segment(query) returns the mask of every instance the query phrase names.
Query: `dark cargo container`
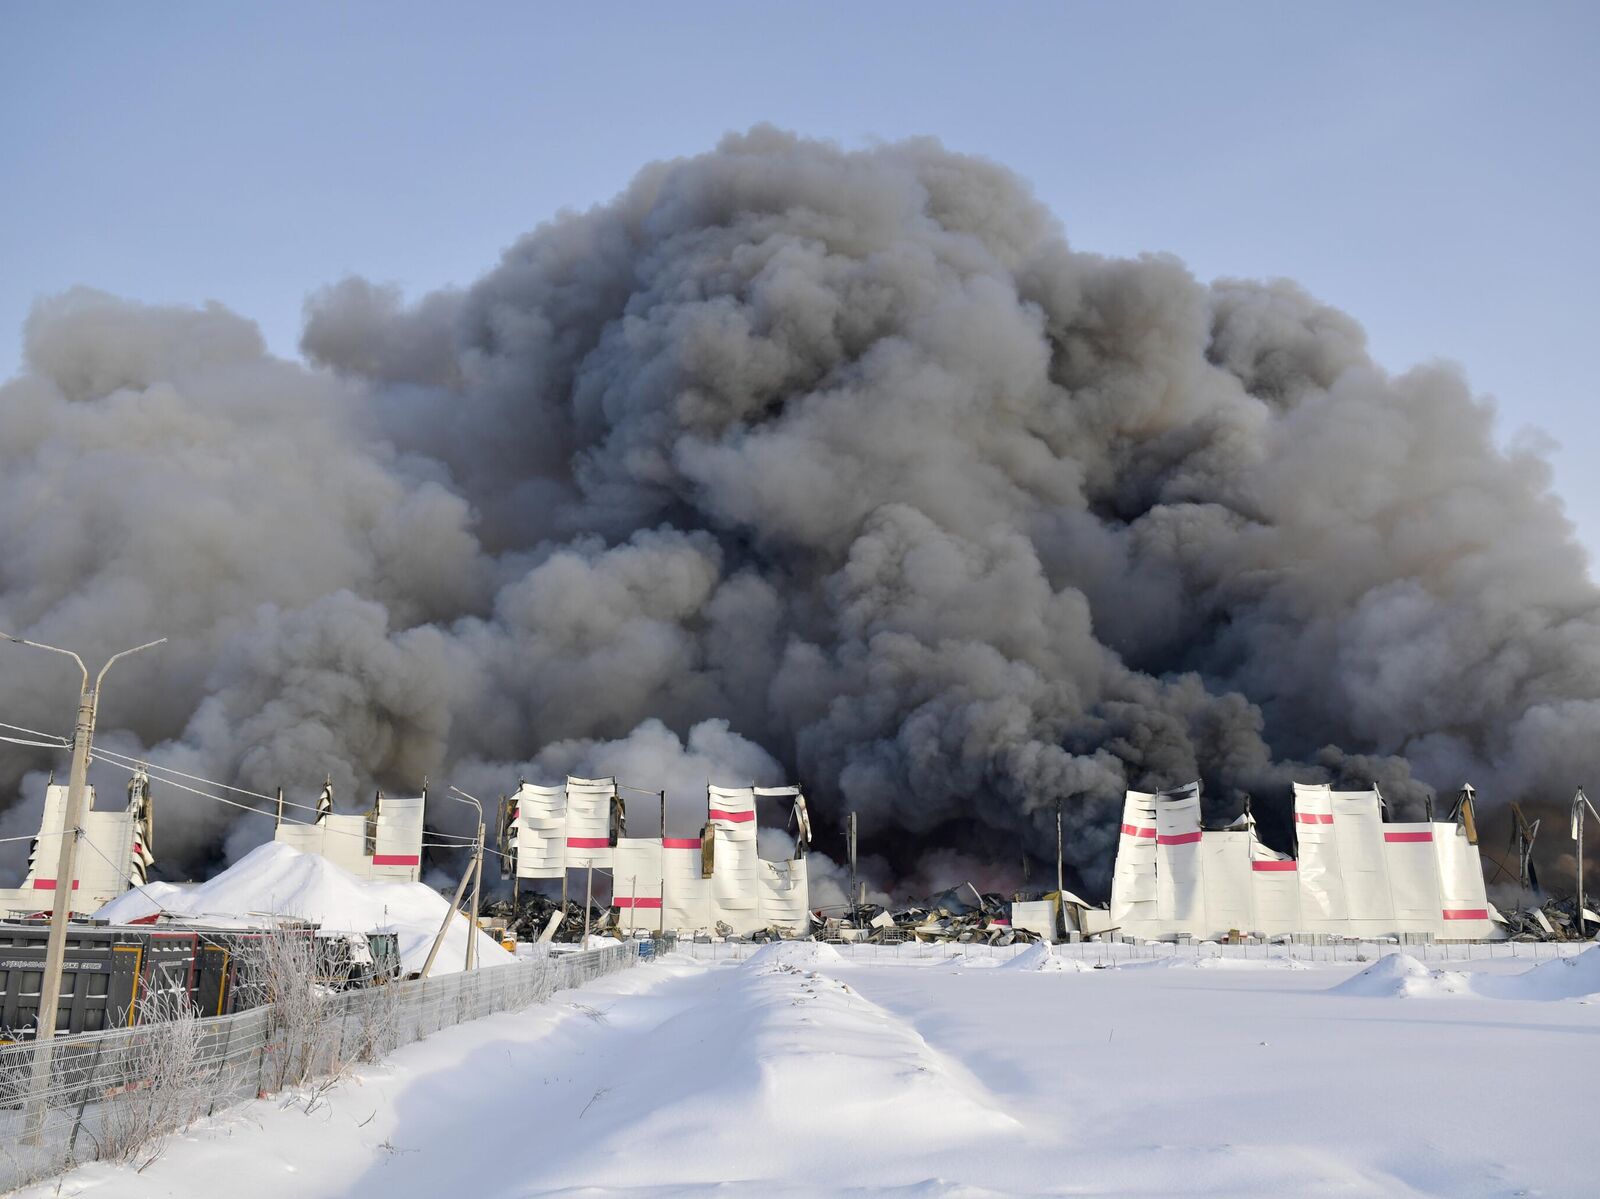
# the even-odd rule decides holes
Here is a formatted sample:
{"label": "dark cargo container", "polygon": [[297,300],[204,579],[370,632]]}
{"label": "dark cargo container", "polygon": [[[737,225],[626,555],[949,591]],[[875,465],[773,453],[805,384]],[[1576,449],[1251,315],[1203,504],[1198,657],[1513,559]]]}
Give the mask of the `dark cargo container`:
{"label": "dark cargo container", "polygon": [[[157,996],[187,1001],[201,1017],[227,1014],[261,1004],[265,998],[254,974],[255,948],[266,934],[261,931],[182,926],[168,927],[110,926],[75,921],[69,926],[57,1025],[60,1033],[75,1033],[127,1026]],[[49,927],[47,921],[0,922],[0,1040],[31,1039],[36,1023]],[[376,985],[399,976],[399,956],[395,934],[332,936],[307,926],[293,931],[317,938],[318,970],[325,985],[338,989]]]}

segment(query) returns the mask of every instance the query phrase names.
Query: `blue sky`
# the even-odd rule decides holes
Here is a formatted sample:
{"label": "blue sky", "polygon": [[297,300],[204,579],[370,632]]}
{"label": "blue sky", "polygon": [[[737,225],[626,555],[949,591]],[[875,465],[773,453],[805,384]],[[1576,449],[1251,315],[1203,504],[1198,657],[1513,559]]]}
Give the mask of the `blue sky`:
{"label": "blue sky", "polygon": [[225,303],[258,321],[275,351],[294,355],[305,292],[352,271],[419,291],[474,279],[513,238],[563,207],[583,207],[613,195],[645,160],[703,150],[724,132],[764,120],[850,144],[922,133],[1002,161],[1030,180],[1079,248],[1119,254],[1171,250],[1202,277],[1289,275],[1363,321],[1378,359],[1395,368],[1441,356],[1463,363],[1476,389],[1497,398],[1505,437],[1537,425],[1556,439],[1557,482],[1588,546],[1600,547],[1600,435],[1590,347],[1599,319],[1600,243],[1592,214],[1600,189],[1600,4],[856,4],[768,5],[46,4],[10,0],[0,20],[0,376],[17,368],[21,324],[34,297],[81,282],[146,300]]}

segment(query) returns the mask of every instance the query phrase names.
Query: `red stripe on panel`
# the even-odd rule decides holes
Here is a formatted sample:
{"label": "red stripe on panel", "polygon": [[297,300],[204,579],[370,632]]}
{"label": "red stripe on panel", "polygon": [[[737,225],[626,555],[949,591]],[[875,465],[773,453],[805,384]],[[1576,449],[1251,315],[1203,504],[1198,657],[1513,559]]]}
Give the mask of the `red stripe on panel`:
{"label": "red stripe on panel", "polygon": [[662,843],[663,849],[702,849],[702,843],[701,838],[663,838]]}
{"label": "red stripe on panel", "polygon": [[[36,879],[33,885],[34,889],[45,890],[55,890],[57,885],[55,879]],[[72,884],[72,889],[77,890],[80,886],[80,880],[74,880]]]}
{"label": "red stripe on panel", "polygon": [[617,897],[614,902],[617,908],[658,909],[662,906],[661,898],[643,897],[632,898],[626,897]]}
{"label": "red stripe on panel", "polygon": [[719,819],[737,823],[750,821],[755,819],[755,812],[751,810],[733,812],[716,809],[709,809],[709,818],[713,820]]}
{"label": "red stripe on panel", "polygon": [[1385,832],[1384,836],[1385,842],[1396,843],[1432,842],[1433,837],[1431,832]]}
{"label": "red stripe on panel", "polygon": [[1203,833],[1199,831],[1189,833],[1157,836],[1158,844],[1165,845],[1176,845],[1196,843],[1202,839]]}
{"label": "red stripe on panel", "polygon": [[1445,920],[1489,920],[1489,912],[1485,909],[1444,909],[1442,915]]}
{"label": "red stripe on panel", "polygon": [[420,855],[374,855],[372,861],[374,866],[409,866],[420,865]]}
{"label": "red stripe on panel", "polygon": [[1308,824],[1333,824],[1333,815],[1325,813],[1297,812],[1295,817],[1298,822]]}
{"label": "red stripe on panel", "polygon": [[566,843],[568,847],[582,849],[589,849],[610,848],[609,838],[604,837],[596,838],[588,837],[569,837]]}
{"label": "red stripe on panel", "polygon": [[1129,836],[1148,838],[1152,838],[1156,836],[1156,830],[1153,828],[1142,828],[1134,825],[1122,824],[1121,829],[1122,833]]}
{"label": "red stripe on panel", "polygon": [[1297,869],[1297,863],[1293,860],[1257,860],[1252,862],[1252,869],[1255,871],[1268,872],[1293,871]]}

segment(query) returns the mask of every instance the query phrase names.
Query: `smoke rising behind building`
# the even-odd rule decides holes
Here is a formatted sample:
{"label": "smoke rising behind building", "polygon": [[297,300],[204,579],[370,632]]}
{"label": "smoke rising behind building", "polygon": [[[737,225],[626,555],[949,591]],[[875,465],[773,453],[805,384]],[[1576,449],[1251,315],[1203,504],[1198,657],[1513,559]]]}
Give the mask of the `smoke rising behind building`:
{"label": "smoke rising behind building", "polygon": [[[1291,780],[1379,786],[1400,815],[1470,778],[1487,804],[1564,798],[1583,779],[1600,708],[1600,602],[1537,445],[1496,446],[1491,410],[1447,364],[1391,375],[1370,361],[1359,324],[1284,280],[1198,282],[1172,257],[1106,258],[1072,248],[1056,219],[1005,168],[919,140],[852,152],[760,126],[698,157],[648,165],[614,201],[540,225],[471,286],[416,299],[360,278],[333,283],[308,301],[302,365],[269,358],[249,320],[217,307],[163,309],[82,290],[41,302],[26,327],[26,371],[0,388],[0,629],[99,655],[163,634],[169,645],[117,668],[101,707],[104,744],[202,775],[308,800],[329,771],[346,798],[446,779],[482,796],[569,771],[670,788],[669,822],[697,823],[703,782],[802,782],[826,840],[855,808],[885,884],[964,855],[975,865],[1053,849],[1055,802],[1065,801],[1068,861],[1089,887],[1106,885],[1122,792],[1200,780],[1217,815],[1253,796],[1266,838],[1286,845]],[[238,854],[270,836],[270,822],[176,796],[158,818],[161,858],[186,865]],[[0,670],[0,720],[65,732],[71,683],[53,657],[7,649]],[[7,834],[34,831],[46,758],[9,748],[0,757]]]}

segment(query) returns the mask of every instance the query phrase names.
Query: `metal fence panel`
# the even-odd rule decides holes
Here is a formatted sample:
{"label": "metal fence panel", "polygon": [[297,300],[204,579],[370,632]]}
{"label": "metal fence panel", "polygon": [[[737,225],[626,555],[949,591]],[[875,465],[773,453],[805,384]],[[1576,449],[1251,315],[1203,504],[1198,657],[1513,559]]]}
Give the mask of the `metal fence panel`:
{"label": "metal fence panel", "polygon": [[[118,1137],[160,1099],[146,1083],[164,1025],[152,1024],[56,1038],[42,1049],[30,1042],[0,1046],[0,1190],[12,1189],[113,1152]],[[516,1010],[545,1000],[555,991],[574,987],[639,962],[640,943],[632,942],[583,951],[550,954],[501,966],[331,995],[326,1037],[309,1048],[312,1078],[330,1078],[354,1062],[377,1060],[393,1050],[448,1027],[497,1012]],[[288,1052],[269,1008],[201,1020],[196,1041],[183,1047],[195,1076],[206,1078],[196,1118],[270,1091],[284,1074]],[[48,1066],[48,1080],[35,1086],[36,1071]]]}

